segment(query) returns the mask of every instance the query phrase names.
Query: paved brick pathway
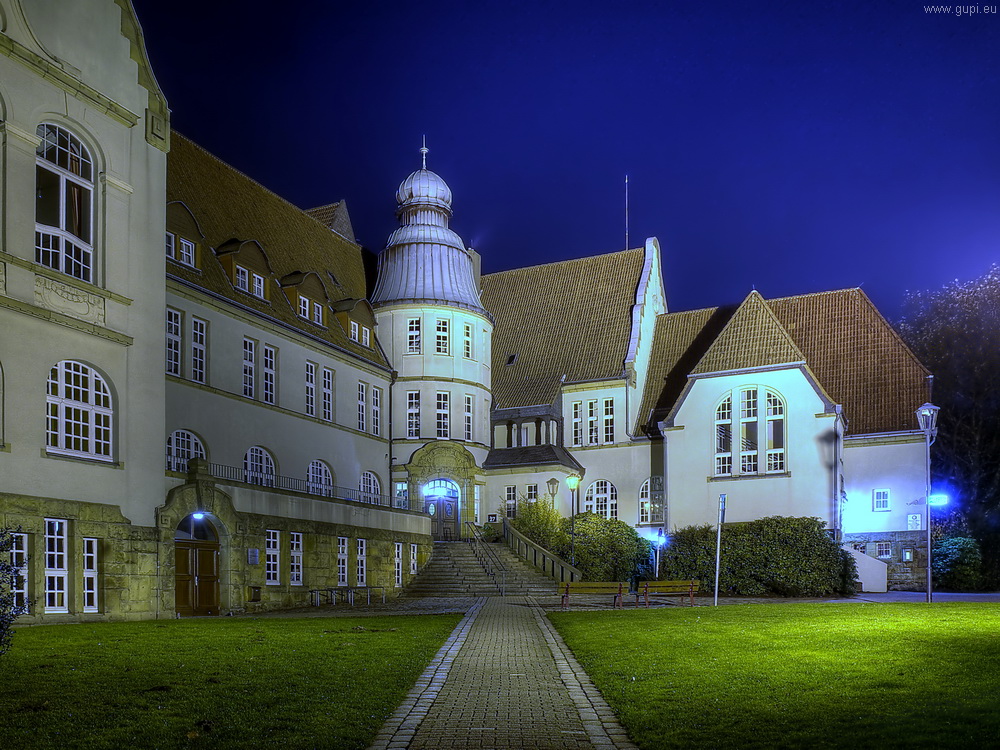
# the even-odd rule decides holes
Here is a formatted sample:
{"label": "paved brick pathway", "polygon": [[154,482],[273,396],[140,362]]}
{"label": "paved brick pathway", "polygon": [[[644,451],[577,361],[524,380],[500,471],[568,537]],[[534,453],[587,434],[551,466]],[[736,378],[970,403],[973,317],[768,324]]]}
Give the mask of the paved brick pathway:
{"label": "paved brick pathway", "polygon": [[384,725],[369,750],[394,750],[398,748],[464,750],[496,750],[603,748],[635,749],[614,715],[537,606],[529,597],[493,597],[477,600],[397,710]]}

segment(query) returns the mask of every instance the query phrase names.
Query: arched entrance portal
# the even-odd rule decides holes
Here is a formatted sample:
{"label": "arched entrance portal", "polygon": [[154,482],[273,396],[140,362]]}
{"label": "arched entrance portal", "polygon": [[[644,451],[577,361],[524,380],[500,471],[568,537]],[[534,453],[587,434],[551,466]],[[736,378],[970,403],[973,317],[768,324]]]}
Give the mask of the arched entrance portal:
{"label": "arched entrance portal", "polygon": [[175,535],[175,609],[180,616],[219,615],[219,555],[220,547],[218,533],[212,523],[201,513],[195,513],[184,518],[178,526]]}
{"label": "arched entrance portal", "polygon": [[458,529],[460,494],[459,487],[455,482],[444,479],[435,479],[425,484],[421,491],[425,511],[431,516],[433,537],[437,540],[451,541],[459,538]]}

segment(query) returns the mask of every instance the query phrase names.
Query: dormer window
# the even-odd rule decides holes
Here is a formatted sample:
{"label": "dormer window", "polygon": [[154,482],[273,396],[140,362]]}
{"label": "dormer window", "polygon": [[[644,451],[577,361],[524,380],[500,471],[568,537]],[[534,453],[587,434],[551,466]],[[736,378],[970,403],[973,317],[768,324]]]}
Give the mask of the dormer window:
{"label": "dormer window", "polygon": [[323,305],[303,295],[298,295],[298,313],[301,318],[308,320],[319,325],[324,325]]}
{"label": "dormer window", "polygon": [[350,330],[349,335],[351,340],[356,342],[359,341],[359,324],[355,321],[350,321]]}
{"label": "dormer window", "polygon": [[367,327],[361,327],[361,341],[362,345],[366,347],[370,347],[370,329]]}
{"label": "dormer window", "polygon": [[190,267],[196,267],[196,258],[195,243],[189,240],[167,231],[166,236],[166,258]]}
{"label": "dormer window", "polygon": [[261,299],[266,299],[266,287],[265,278],[259,274],[251,271],[241,266],[235,265],[235,285],[237,289],[251,294]]}

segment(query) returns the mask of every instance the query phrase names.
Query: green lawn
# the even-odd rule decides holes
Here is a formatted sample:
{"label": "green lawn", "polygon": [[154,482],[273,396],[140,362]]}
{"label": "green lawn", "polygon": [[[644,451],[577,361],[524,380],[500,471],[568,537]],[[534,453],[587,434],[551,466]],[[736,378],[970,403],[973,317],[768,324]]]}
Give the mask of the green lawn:
{"label": "green lawn", "polygon": [[155,748],[365,748],[459,621],[460,615],[277,619],[206,619],[131,623],[68,625],[18,629],[11,650],[0,658],[0,748],[98,748],[140,750]]}
{"label": "green lawn", "polygon": [[956,603],[912,604],[786,604],[683,608],[638,611],[549,614],[552,621],[640,748],[903,747],[1000,747],[1000,605]]}

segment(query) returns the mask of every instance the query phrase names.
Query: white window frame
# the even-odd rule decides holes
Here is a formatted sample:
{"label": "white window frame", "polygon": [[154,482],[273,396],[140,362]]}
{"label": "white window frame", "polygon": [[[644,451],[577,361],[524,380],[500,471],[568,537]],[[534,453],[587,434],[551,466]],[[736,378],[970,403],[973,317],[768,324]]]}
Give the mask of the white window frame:
{"label": "white window frame", "polygon": [[889,489],[874,489],[872,492],[873,503],[872,508],[874,512],[885,512],[891,510],[891,498]]}
{"label": "white window frame", "polygon": [[473,336],[473,326],[468,323],[463,323],[463,358],[471,360],[474,358]]}
{"label": "white window frame", "polygon": [[196,265],[196,247],[194,242],[178,236],[177,255],[177,259],[181,264],[194,268]]}
{"label": "white window frame", "polygon": [[180,311],[167,307],[165,318],[165,371],[167,375],[182,377],[182,344],[183,316]]}
{"label": "white window frame", "polygon": [[305,414],[312,417],[316,417],[316,364],[310,361],[306,361],[305,366],[304,382],[305,392]]}
{"label": "white window frame", "polygon": [[474,396],[470,394],[465,394],[464,399],[464,440],[471,442],[474,434],[473,430],[474,424],[473,418]]}
{"label": "white window frame", "polygon": [[651,489],[652,479],[647,479],[641,486],[639,492],[639,524],[663,524],[663,512],[662,503],[654,503]]}
{"label": "white window frame", "polygon": [[352,341],[359,342],[359,326],[358,322],[351,320],[349,326],[349,336]]}
{"label": "white window frame", "polygon": [[605,444],[613,444],[615,440],[614,401],[613,397],[603,398],[603,436]]}
{"label": "white window frame", "polygon": [[302,318],[308,320],[310,315],[311,300],[303,295],[298,295],[298,315]]}
{"label": "white window frame", "polygon": [[516,518],[517,510],[517,489],[516,485],[507,485],[505,488],[505,513],[507,518]]}
{"label": "white window frame", "polygon": [[420,438],[420,391],[408,391],[406,395],[407,397],[407,438]]}
{"label": "white window frame", "polygon": [[377,503],[381,492],[380,483],[378,477],[372,472],[366,471],[361,474],[359,481],[359,498],[362,502]]}
{"label": "white window frame", "polygon": [[[35,261],[39,264],[86,282],[94,282],[95,185],[93,180],[94,165],[89,151],[80,139],[69,130],[51,123],[40,123],[35,132],[41,140],[36,149]],[[42,199],[43,189],[37,180],[38,171],[45,171],[56,179],[55,188],[58,192],[57,224],[44,224],[38,218],[38,202]],[[77,206],[84,208],[80,214],[84,226],[80,227],[86,237],[78,235],[70,226],[71,190],[78,196]]]}
{"label": "white window frame", "polygon": [[361,326],[361,344],[366,347],[370,348],[371,338],[371,329],[366,326]]}
{"label": "white window frame", "polygon": [[99,612],[98,564],[99,546],[97,538],[83,537],[82,574],[83,613],[94,613]]}
{"label": "white window frame", "polygon": [[307,474],[306,478],[308,491],[313,494],[329,497],[334,496],[334,483],[332,471],[328,465],[323,461],[318,459],[314,459],[307,465]]}
{"label": "white window frame", "polygon": [[371,434],[381,436],[381,401],[382,389],[374,386],[370,388],[371,408],[370,420],[371,428]]}
{"label": "white window frame", "polygon": [[346,537],[338,537],[337,570],[337,586],[348,586],[348,547],[349,539]]}
{"label": "white window frame", "polygon": [[359,380],[357,392],[358,396],[357,411],[357,429],[362,432],[367,431],[367,397],[368,387],[366,383]]}
{"label": "white window frame", "polygon": [[437,319],[435,331],[435,354],[450,355],[450,321],[447,319]]}
{"label": "white window frame", "polygon": [[169,259],[174,259],[176,256],[176,235],[168,231],[165,234],[165,256]]}
{"label": "white window frame", "polygon": [[12,545],[10,553],[10,561],[14,571],[14,577],[11,588],[11,592],[13,596],[13,604],[16,611],[23,614],[29,612],[30,602],[29,598],[28,533],[15,532],[11,534],[12,540]]}
{"label": "white window frame", "polygon": [[605,518],[618,519],[618,494],[616,486],[608,480],[601,479],[594,482],[589,486],[585,495],[584,504],[585,509]]}
{"label": "white window frame", "polygon": [[572,445],[578,447],[583,445],[583,405],[582,401],[574,401],[571,406],[572,438]]}
{"label": "white window frame", "polygon": [[68,521],[64,519],[44,518],[44,536],[45,562],[44,574],[45,580],[44,613],[69,613],[67,588],[68,572]]}
{"label": "white window frame", "polygon": [[367,540],[358,537],[357,542],[356,573],[356,586],[367,586],[367,567],[366,563],[367,557]]}
{"label": "white window frame", "polygon": [[274,461],[269,451],[262,447],[254,445],[248,449],[244,457],[244,482],[267,487],[274,487],[276,474]]}
{"label": "white window frame", "polygon": [[409,509],[408,496],[408,481],[395,481],[394,507],[401,509]]}
{"label": "white window frame", "polygon": [[303,532],[289,532],[289,584],[293,586],[303,586]]}
{"label": "white window frame", "polygon": [[312,301],[312,322],[323,327],[324,323],[324,311],[323,306],[320,302]]}
{"label": "white window frame", "polygon": [[260,299],[266,299],[266,289],[265,280],[263,276],[254,272],[251,272],[252,282],[252,289],[251,294]]}
{"label": "white window frame", "polygon": [[407,321],[407,343],[406,354],[421,354],[421,318],[409,318]]}
{"label": "white window frame", "polygon": [[322,419],[329,422],[333,422],[333,397],[334,373],[331,368],[324,367],[322,371],[322,381],[321,385],[322,391],[321,395],[322,399]]}
{"label": "white window frame", "polygon": [[234,274],[234,285],[238,290],[250,293],[250,273],[248,269],[236,264]]}
{"label": "white window frame", "polygon": [[892,559],[892,541],[879,541],[875,543],[876,547],[876,557],[879,559]]}
{"label": "white window frame", "polygon": [[208,321],[192,316],[191,323],[191,381],[199,383],[207,383],[207,347]]}
{"label": "white window frame", "polygon": [[267,529],[265,535],[265,585],[280,585],[280,531],[273,529]]}
{"label": "white window frame", "polygon": [[168,436],[166,446],[166,467],[168,471],[187,472],[190,459],[195,458],[206,459],[206,453],[203,443],[193,432],[185,429],[179,429],[174,431]]}
{"label": "white window frame", "polygon": [[243,396],[250,399],[254,399],[256,394],[256,360],[257,342],[253,339],[243,338]]}
{"label": "white window frame", "polygon": [[276,385],[278,351],[276,347],[265,344],[262,348],[262,402],[267,404],[276,405],[277,383]]}
{"label": "white window frame", "polygon": [[394,571],[394,581],[397,588],[402,587],[403,583],[403,542],[395,542]]}
{"label": "white window frame", "polygon": [[447,392],[436,392],[436,435],[437,439],[450,439],[450,394]]}
{"label": "white window frame", "polygon": [[410,575],[416,575],[418,571],[418,545],[415,543],[410,543]]}
{"label": "white window frame", "polygon": [[587,441],[587,445],[599,445],[599,427],[598,404],[597,399],[587,400],[587,432],[586,437]]}
{"label": "white window frame", "polygon": [[529,502],[536,502],[538,499],[538,483],[530,483],[526,485],[525,492],[525,499]]}
{"label": "white window frame", "polygon": [[114,410],[110,387],[97,371],[79,362],[65,359],[52,367],[47,382],[46,453],[109,462],[113,461],[114,440],[113,430]]}
{"label": "white window frame", "polygon": [[787,472],[787,408],[783,395],[762,385],[743,385],[724,394],[715,409],[715,459],[714,476],[771,475]]}

